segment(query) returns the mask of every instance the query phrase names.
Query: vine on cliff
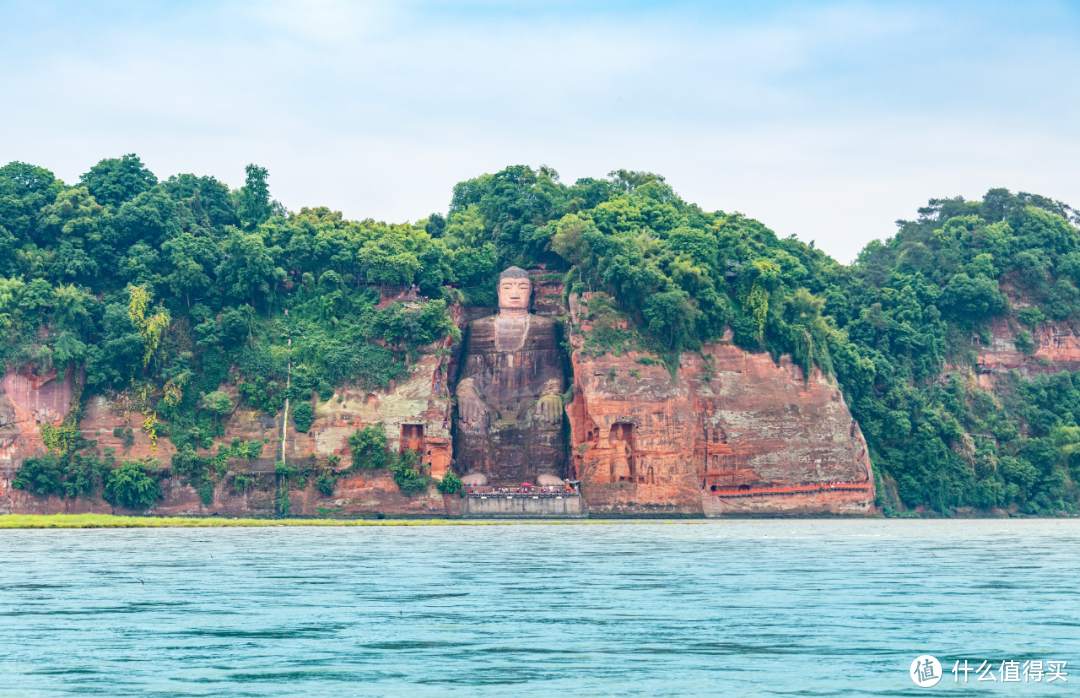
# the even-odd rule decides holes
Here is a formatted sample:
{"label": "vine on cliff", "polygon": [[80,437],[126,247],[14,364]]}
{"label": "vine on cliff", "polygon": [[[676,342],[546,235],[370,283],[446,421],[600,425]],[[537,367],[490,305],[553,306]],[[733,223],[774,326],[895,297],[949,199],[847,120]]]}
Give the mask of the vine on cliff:
{"label": "vine on cliff", "polygon": [[56,426],[46,423],[41,425],[40,432],[42,440],[50,454],[66,456],[73,450],[78,440],[81,436],[81,432],[77,426],[71,425]]}

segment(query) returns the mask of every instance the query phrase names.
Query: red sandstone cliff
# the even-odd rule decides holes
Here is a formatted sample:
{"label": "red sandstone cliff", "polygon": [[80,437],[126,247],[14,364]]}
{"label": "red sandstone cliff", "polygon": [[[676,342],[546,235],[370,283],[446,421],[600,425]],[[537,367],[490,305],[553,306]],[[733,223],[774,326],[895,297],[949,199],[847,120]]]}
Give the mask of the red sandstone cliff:
{"label": "red sandstone cliff", "polygon": [[[1049,319],[1033,329],[1026,328],[1018,321],[1017,312],[1025,308],[1033,307],[1033,303],[1008,281],[1001,283],[1001,290],[1009,298],[1010,312],[991,321],[989,337],[973,334],[971,338],[971,349],[975,352],[979,387],[985,390],[993,390],[998,377],[1015,370],[1025,377],[1037,374],[1045,374],[1080,370],[1080,337],[1070,321],[1053,321]],[[1034,347],[1029,354],[1018,349],[1016,343],[1019,336],[1023,331],[1030,331]]]}
{"label": "red sandstone cliff", "polygon": [[991,341],[987,344],[977,335],[972,337],[972,349],[976,352],[980,388],[992,390],[997,376],[1016,370],[1026,376],[1042,373],[1053,373],[1080,370],[1080,339],[1068,322],[1047,322],[1031,332],[1035,348],[1029,355],[1017,349],[1015,343],[1021,328],[1014,317],[995,318],[991,325]]}
{"label": "red sandstone cliff", "polygon": [[[449,421],[451,403],[447,386],[448,356],[428,354],[410,368],[409,376],[387,390],[367,391],[348,386],[339,387],[331,400],[314,402],[314,421],[307,433],[297,432],[290,423],[281,442],[283,420],[240,407],[228,418],[224,436],[215,440],[215,447],[198,453],[207,455],[236,438],[246,441],[266,441],[259,458],[249,460],[230,459],[228,475],[217,483],[211,505],[205,506],[196,491],[176,477],[165,477],[161,483],[164,496],[155,509],[162,515],[272,515],[274,511],[275,461],[281,460],[283,445],[286,459],[293,466],[307,461],[325,467],[333,454],[340,458],[336,468],[345,471],[352,463],[347,439],[358,427],[382,423],[393,450],[416,449],[434,477],[443,478],[451,460]],[[23,459],[47,453],[40,434],[40,424],[59,424],[70,411],[74,381],[53,375],[39,376],[9,373],[4,376],[0,398],[0,513],[133,513],[95,498],[62,499],[55,496],[44,499],[10,486]],[[387,471],[372,471],[341,478],[332,496],[324,496],[313,485],[290,493],[291,514],[315,515],[319,507],[343,514],[441,514],[444,500],[434,489],[416,498],[403,497]],[[99,448],[114,448],[117,461],[155,459],[167,466],[176,450],[166,437],[153,442],[143,428],[143,415],[125,411],[101,395],[86,401],[80,427],[83,438],[97,442]],[[255,477],[255,487],[239,494],[230,485],[237,471]],[[123,436],[113,436],[116,427],[131,429],[133,443],[125,446]]]}
{"label": "red sandstone cliff", "polygon": [[[645,515],[668,514],[790,514],[823,513],[866,514],[873,510],[874,481],[865,442],[835,383],[814,369],[808,381],[786,355],[777,366],[768,354],[751,354],[729,344],[705,345],[701,355],[684,354],[674,379],[662,365],[637,363],[642,354],[588,356],[582,334],[572,337],[575,397],[566,410],[571,427],[572,471],[580,479],[591,511],[602,514]],[[747,496],[757,490],[778,488],[796,491]]]}

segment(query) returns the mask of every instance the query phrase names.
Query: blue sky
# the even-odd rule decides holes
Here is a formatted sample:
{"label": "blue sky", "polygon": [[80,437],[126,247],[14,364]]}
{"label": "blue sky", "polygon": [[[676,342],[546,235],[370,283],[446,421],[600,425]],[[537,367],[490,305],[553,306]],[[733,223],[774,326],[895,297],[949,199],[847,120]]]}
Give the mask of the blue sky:
{"label": "blue sky", "polygon": [[159,177],[181,172],[213,175],[237,187],[249,161],[269,167],[272,193],[289,208],[327,204],[353,218],[415,220],[447,208],[453,183],[513,164],[550,165],[568,182],[622,168],[661,172],[682,196],[710,210],[739,211],[761,220],[782,236],[793,234],[848,262],[869,240],[887,236],[931,196],[979,197],[991,186],[1034,192],[1080,205],[1080,2],[824,2],[820,3],[494,2],[48,2],[32,3],[0,2],[0,161],[21,160],[45,166],[70,183],[99,159],[136,151]]}

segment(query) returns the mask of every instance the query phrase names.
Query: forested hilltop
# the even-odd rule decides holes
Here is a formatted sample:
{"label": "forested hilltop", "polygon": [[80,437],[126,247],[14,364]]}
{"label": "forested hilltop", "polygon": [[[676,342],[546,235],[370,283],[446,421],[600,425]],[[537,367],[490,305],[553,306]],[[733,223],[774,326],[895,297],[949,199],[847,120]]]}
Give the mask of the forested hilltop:
{"label": "forested hilltop", "polygon": [[[79,372],[78,399],[104,393],[141,411],[152,434],[166,435],[179,450],[172,467],[198,481],[210,463],[197,454],[222,433],[222,416],[234,409],[228,386],[250,407],[276,415],[287,397],[301,401],[293,420],[302,432],[310,426],[312,392],[327,398],[344,382],[384,388],[441,339],[459,334],[448,312],[453,304],[493,306],[496,273],[508,265],[545,265],[564,274],[568,292],[593,291],[588,308],[595,326],[585,350],[593,352],[649,351],[673,368],[681,355],[732,332],[735,344],[750,350],[792,354],[797,364],[835,375],[867,440],[880,481],[879,503],[887,512],[922,506],[947,514],[959,507],[1010,507],[1032,515],[1076,511],[1080,476],[1080,374],[1033,370],[1005,372],[980,383],[978,347],[991,346],[1007,333],[1010,348],[1032,355],[1040,331],[1080,321],[1080,238],[1074,209],[1045,197],[993,189],[980,201],[933,199],[890,238],[869,244],[850,267],[793,237],[780,239],[764,225],[739,213],[709,212],[682,200],[660,175],[622,170],[565,185],[551,168],[513,167],[455,185],[447,216],[433,214],[415,223],[352,221],[322,206],[291,212],[270,197],[267,170],[249,165],[245,186],[234,190],[213,178],[182,175],[160,180],[134,155],[100,161],[72,186],[42,168],[15,162],[0,169],[0,357],[10,371]],[[85,488],[87,445],[76,436],[77,409],[66,424],[45,433],[53,454],[47,468],[38,460],[15,486],[74,494]],[[379,306],[378,286],[416,286],[426,302]]]}

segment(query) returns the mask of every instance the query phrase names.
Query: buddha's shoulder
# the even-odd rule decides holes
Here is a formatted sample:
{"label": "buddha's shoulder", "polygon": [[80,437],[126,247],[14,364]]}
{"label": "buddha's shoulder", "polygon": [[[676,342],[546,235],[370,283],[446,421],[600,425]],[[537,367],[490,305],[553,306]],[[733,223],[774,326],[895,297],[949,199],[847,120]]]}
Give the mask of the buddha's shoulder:
{"label": "buddha's shoulder", "polygon": [[555,322],[552,318],[538,315],[530,315],[530,325],[538,327],[554,327]]}

